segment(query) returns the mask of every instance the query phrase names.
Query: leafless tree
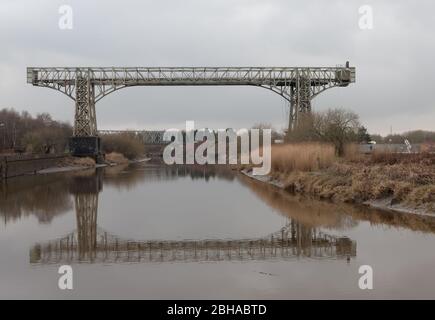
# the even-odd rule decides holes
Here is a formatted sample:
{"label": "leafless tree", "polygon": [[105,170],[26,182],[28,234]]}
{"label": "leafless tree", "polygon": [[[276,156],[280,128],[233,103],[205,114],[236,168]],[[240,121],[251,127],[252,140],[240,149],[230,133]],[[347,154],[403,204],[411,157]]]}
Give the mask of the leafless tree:
{"label": "leafless tree", "polygon": [[297,127],[291,132],[290,132],[287,139],[290,141],[319,141],[328,142],[334,144],[336,152],[340,157],[344,152],[344,147],[347,142],[357,141],[358,131],[361,127],[358,115],[354,112],[339,108],[337,109],[330,109],[323,112],[301,115]]}
{"label": "leafless tree", "polygon": [[336,153],[340,156],[342,156],[344,152],[344,147],[347,142],[353,141],[356,139],[358,130],[361,127],[358,115],[354,112],[343,109],[329,109],[329,110],[314,115],[314,120],[313,125],[315,133],[321,140],[333,143],[336,149]]}
{"label": "leafless tree", "polygon": [[24,111],[20,113],[12,109],[2,109],[0,112],[0,151],[16,152],[17,151],[27,151],[36,153],[55,152],[60,153],[64,151],[67,144],[68,139],[72,134],[72,128],[70,124],[56,121],[47,113],[38,114],[36,117],[32,117],[28,112]]}

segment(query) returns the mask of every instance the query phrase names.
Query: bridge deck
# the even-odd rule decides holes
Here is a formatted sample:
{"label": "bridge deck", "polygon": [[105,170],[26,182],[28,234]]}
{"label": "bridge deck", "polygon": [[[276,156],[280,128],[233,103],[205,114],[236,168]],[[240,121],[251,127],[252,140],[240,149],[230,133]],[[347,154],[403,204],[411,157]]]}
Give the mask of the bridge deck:
{"label": "bridge deck", "polygon": [[310,79],[312,86],[321,86],[333,82],[341,83],[345,85],[355,80],[355,68],[351,67],[160,67],[129,67],[125,68],[119,67],[114,68],[106,67],[92,67],[64,68],[51,67],[47,68],[28,68],[27,81],[35,85],[55,83],[61,86],[71,86],[75,84],[75,80],[80,77],[86,77],[94,84],[108,86],[121,85],[125,86],[144,85],[227,85],[265,85],[284,86],[295,85],[300,77]]}

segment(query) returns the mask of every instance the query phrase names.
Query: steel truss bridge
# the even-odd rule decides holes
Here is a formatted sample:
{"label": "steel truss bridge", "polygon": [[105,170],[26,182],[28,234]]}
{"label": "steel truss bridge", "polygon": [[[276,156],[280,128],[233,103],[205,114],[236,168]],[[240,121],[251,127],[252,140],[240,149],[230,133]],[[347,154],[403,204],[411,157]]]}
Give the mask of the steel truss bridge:
{"label": "steel truss bridge", "polygon": [[[75,101],[74,137],[98,137],[95,104],[104,97],[113,92],[123,88],[137,86],[223,86],[245,85],[266,88],[280,95],[290,103],[289,122],[289,130],[293,129],[297,124],[301,114],[311,112],[311,100],[322,92],[333,87],[344,87],[355,81],[355,67],[350,67],[348,61],[344,67],[132,67],[128,68],[120,67],[59,67],[27,68],[27,82],[35,86],[45,87],[60,91]],[[89,144],[83,148],[99,147],[92,144],[92,139],[79,139],[80,143]]]}

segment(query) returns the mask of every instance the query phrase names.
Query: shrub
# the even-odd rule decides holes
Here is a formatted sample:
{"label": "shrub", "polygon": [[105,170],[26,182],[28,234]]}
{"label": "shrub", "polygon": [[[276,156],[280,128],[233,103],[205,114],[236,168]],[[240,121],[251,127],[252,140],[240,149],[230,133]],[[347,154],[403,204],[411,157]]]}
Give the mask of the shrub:
{"label": "shrub", "polygon": [[108,154],[114,152],[119,153],[129,159],[133,159],[137,158],[141,156],[145,153],[145,148],[143,143],[140,138],[133,134],[125,133],[115,134],[106,135],[102,136],[102,141],[103,151]]}
{"label": "shrub", "polygon": [[128,159],[124,157],[125,156],[121,154],[116,152],[112,152],[112,153],[107,154],[105,158],[106,158],[107,161],[119,164],[127,163],[128,161]]}

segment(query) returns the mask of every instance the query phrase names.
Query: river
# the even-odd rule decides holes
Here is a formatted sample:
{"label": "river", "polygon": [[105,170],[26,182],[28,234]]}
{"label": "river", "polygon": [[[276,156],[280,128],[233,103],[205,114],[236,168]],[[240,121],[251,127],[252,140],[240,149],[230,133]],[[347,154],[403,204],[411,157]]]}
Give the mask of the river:
{"label": "river", "polygon": [[[199,299],[386,298],[435,298],[435,277],[431,274],[435,268],[435,218],[382,211],[359,206],[341,205],[295,196],[222,167],[177,167],[146,163],[65,173],[12,178],[0,186],[0,298],[59,298],[63,299],[92,298]],[[60,265],[72,265],[74,290],[60,290],[58,286]],[[364,264],[373,269],[373,289],[362,290],[358,285],[361,275],[358,270]]]}

